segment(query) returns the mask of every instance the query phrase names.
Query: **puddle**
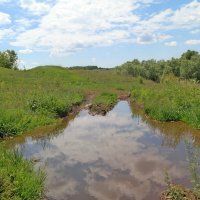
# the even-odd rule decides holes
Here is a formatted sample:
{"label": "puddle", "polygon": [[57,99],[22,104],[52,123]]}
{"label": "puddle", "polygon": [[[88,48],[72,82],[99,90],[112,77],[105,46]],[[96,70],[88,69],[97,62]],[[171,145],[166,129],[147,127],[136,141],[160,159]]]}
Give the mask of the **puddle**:
{"label": "puddle", "polygon": [[185,142],[186,139],[191,142],[191,146],[200,144],[200,132],[196,130],[188,128],[188,126],[182,123],[161,123],[140,117],[139,115],[133,114],[127,101],[121,101],[105,116],[90,116],[87,110],[83,110],[73,119],[68,123],[67,127],[60,130],[53,134],[44,134],[39,137],[29,135],[14,139],[10,141],[11,148],[18,148],[27,159],[36,158],[40,160],[36,165],[45,166],[47,177],[46,185],[47,189],[47,195],[48,199],[65,200],[159,200],[159,195],[165,187],[164,178],[166,169],[174,182],[183,184],[190,186],[188,163],[186,159],[187,150]]}

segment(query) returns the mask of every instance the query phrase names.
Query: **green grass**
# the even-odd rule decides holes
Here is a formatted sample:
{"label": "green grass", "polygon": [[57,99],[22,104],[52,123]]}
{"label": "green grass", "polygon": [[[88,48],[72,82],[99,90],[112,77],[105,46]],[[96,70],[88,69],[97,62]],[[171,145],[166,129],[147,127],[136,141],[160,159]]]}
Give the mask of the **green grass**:
{"label": "green grass", "polygon": [[[200,89],[199,84],[189,81],[179,80],[173,77],[169,77],[162,79],[161,83],[157,83],[139,78],[138,79],[117,74],[115,70],[71,70],[56,66],[41,66],[31,70],[23,71],[17,71],[0,68],[0,137],[4,137],[21,134],[43,126],[56,123],[62,117],[68,115],[74,105],[80,104],[91,94],[95,96],[92,102],[91,111],[100,114],[104,114],[114,107],[117,102],[117,97],[121,95],[127,94],[131,91],[132,100],[135,100],[144,106],[144,111],[153,118],[162,121],[178,121],[180,120],[192,125],[193,127],[200,128],[200,106],[199,102],[200,96]],[[37,200],[42,197],[44,190],[44,183],[45,177],[43,172],[39,171],[34,171],[32,162],[25,160],[18,153],[5,150],[0,146],[0,200]],[[172,195],[176,197],[177,195],[182,199],[182,190],[178,187],[174,187],[166,191],[165,196]]]}
{"label": "green grass", "polygon": [[26,71],[17,71],[1,68],[0,69],[0,137],[5,137],[18,134],[21,134],[39,127],[51,124],[56,123],[60,117],[66,116],[71,110],[73,106],[79,104],[86,99],[87,95],[90,94],[100,95],[104,92],[116,94],[124,93],[131,90],[133,78],[129,78],[122,76],[116,74],[114,70],[70,70],[65,68],[53,66],[42,66]]}
{"label": "green grass", "polygon": [[[59,119],[61,117],[68,115],[74,105],[79,104],[86,99],[88,95],[92,94],[96,96],[94,103],[109,106],[113,105],[116,102],[117,96],[130,90],[132,86],[132,78],[123,77],[116,74],[114,70],[96,70],[92,71],[86,70],[69,70],[64,68],[52,66],[46,67],[38,67],[34,69],[26,71],[16,71],[0,68],[0,137],[6,137],[23,133],[37,128],[43,126],[56,123]],[[44,175],[41,171],[35,172],[33,169],[33,164],[29,161],[24,160],[18,153],[7,151],[0,147],[0,200],[37,200],[41,198],[44,188]]]}
{"label": "green grass", "polygon": [[[110,110],[117,103],[117,97],[121,95],[127,94],[131,91],[132,100],[135,100],[144,106],[144,111],[153,118],[162,121],[178,121],[180,120],[192,125],[193,127],[200,128],[200,106],[199,102],[200,96],[200,88],[198,84],[191,81],[185,81],[170,77],[163,79],[161,83],[157,83],[150,81],[119,75],[113,70],[69,70],[61,67],[50,66],[46,67],[38,67],[34,69],[26,71],[16,71],[0,68],[0,137],[5,137],[20,134],[37,128],[43,126],[56,123],[60,117],[68,115],[74,105],[80,104],[91,94],[96,95],[92,102],[91,111],[104,114]],[[35,172],[33,169],[33,163],[24,160],[18,153],[6,151],[0,148],[0,199],[4,200],[8,199],[13,200],[40,199],[44,189],[44,175],[41,171]]]}
{"label": "green grass", "polygon": [[0,146],[0,199],[3,200],[38,200],[42,198],[44,190],[44,186],[45,174],[40,169],[36,172],[33,168],[33,163],[30,161],[24,160],[21,155],[20,155],[16,152],[11,152],[7,150]]}
{"label": "green grass", "polygon": [[[132,78],[123,77],[116,74],[114,70],[96,70],[92,71],[86,70],[69,70],[64,68],[52,66],[46,67],[38,67],[34,69],[26,71],[16,71],[0,68],[0,137],[7,137],[13,135],[17,135],[37,128],[43,126],[56,123],[59,119],[61,117],[68,115],[74,105],[79,104],[86,99],[88,95],[92,94],[96,96],[94,103],[104,105],[107,107],[115,104],[117,96],[130,90],[132,86]],[[43,194],[44,186],[44,175],[41,171],[35,172],[33,169],[33,163],[22,158],[18,153],[7,151],[0,147],[0,200],[39,200]]]}
{"label": "green grass", "polygon": [[178,80],[178,79],[171,77],[167,77],[169,78],[164,79],[162,83],[157,83],[150,81],[138,81],[138,83],[134,85],[132,92],[133,99],[140,103],[144,106],[144,111],[151,117],[157,120],[164,121],[182,121],[187,123],[191,125],[196,128],[200,128],[200,106],[199,102],[200,96],[200,89],[199,84],[189,81]]}
{"label": "green grass", "polygon": [[92,104],[91,109],[90,107],[91,112],[99,114],[105,114],[112,109],[117,102],[117,95],[112,93],[107,93],[105,92],[95,97]]}

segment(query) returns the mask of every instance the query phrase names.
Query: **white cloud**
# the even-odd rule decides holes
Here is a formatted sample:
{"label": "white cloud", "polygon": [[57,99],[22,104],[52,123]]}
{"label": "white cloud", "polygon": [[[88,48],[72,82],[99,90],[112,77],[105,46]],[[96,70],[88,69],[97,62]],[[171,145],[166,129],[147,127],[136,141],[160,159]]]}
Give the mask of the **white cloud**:
{"label": "white cloud", "polygon": [[1,30],[0,31],[0,41],[9,36],[13,34],[14,33],[12,29],[3,29]]}
{"label": "white cloud", "polygon": [[35,15],[40,15],[45,13],[49,11],[50,9],[50,5],[46,3],[35,1],[37,0],[20,0],[20,4],[23,9],[25,9]]}
{"label": "white cloud", "polygon": [[10,0],[0,0],[0,4],[6,3],[10,2]]}
{"label": "white cloud", "polygon": [[178,27],[182,28],[186,28],[199,27],[200,25],[200,2],[196,0],[195,0],[188,4],[187,4],[175,12],[172,17],[171,20],[174,26],[178,28]]}
{"label": "white cloud", "polygon": [[18,51],[20,52],[18,53],[25,54],[31,54],[33,51],[30,49],[23,49]]}
{"label": "white cloud", "polygon": [[[38,15],[43,14],[38,20],[33,28],[30,28],[30,21],[26,19],[20,19],[16,22],[23,24],[25,28],[22,27],[18,33],[18,35],[10,45],[19,46],[25,49],[31,49],[35,51],[42,51],[49,52],[50,55],[63,55],[70,54],[85,48],[96,46],[103,46],[110,45],[122,42],[133,42],[139,44],[149,44],[158,42],[162,42],[173,37],[169,33],[170,30],[185,29],[190,31],[196,29],[200,26],[200,2],[195,0],[187,4],[176,10],[168,9],[158,13],[151,14],[148,18],[142,19],[135,11],[145,5],[156,3],[158,2],[155,0],[101,0],[78,0],[74,1],[70,0],[57,0],[53,6],[49,1],[41,2],[34,0],[20,0],[21,4],[21,7],[34,14]],[[170,42],[166,42],[165,45],[172,46],[176,46],[175,41]]]}
{"label": "white cloud", "polygon": [[[48,14],[41,18],[41,20],[37,28],[28,30],[18,36],[15,42],[11,43],[14,45],[21,46],[27,48],[48,49],[51,55],[61,55],[71,53],[86,47],[97,45],[110,45],[116,42],[120,42],[128,38],[129,38],[129,33],[126,29],[131,25],[135,24],[140,18],[131,13],[138,7],[139,0],[127,0],[123,1],[115,0],[110,1],[104,0],[101,1],[97,0],[84,0],[86,1],[79,0],[73,1],[65,0],[59,0],[50,10]],[[150,1],[144,1],[144,3],[148,3]]]}
{"label": "white cloud", "polygon": [[35,20],[31,20],[26,18],[21,18],[14,21],[18,24],[18,26],[22,27],[20,26],[22,26],[27,28],[31,26],[34,21]]}
{"label": "white cloud", "polygon": [[11,20],[10,15],[6,13],[0,12],[0,27],[1,25],[10,24],[11,22]]}
{"label": "white cloud", "polygon": [[165,31],[181,29],[190,29],[199,28],[200,26],[200,2],[199,2],[195,0],[190,3],[185,5],[184,5],[180,8],[176,10],[168,9],[165,10],[160,12],[153,15],[148,19],[139,21],[139,26],[135,26],[134,30],[140,32],[144,31],[145,32],[150,34],[160,30]]}
{"label": "white cloud", "polygon": [[139,44],[149,44],[157,42],[163,41],[172,37],[170,35],[158,34],[145,34],[140,36],[136,39],[136,43]]}
{"label": "white cloud", "polygon": [[176,47],[177,46],[177,42],[175,41],[170,41],[172,42],[167,42],[166,41],[165,46]]}
{"label": "white cloud", "polygon": [[187,40],[185,43],[188,45],[200,45],[200,40]]}

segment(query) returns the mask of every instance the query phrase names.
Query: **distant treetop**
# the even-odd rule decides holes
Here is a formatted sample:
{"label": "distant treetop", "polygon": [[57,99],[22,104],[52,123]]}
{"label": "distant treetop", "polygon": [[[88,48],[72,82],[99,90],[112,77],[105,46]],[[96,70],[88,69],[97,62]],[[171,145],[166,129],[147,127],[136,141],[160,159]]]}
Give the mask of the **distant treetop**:
{"label": "distant treetop", "polygon": [[79,69],[90,70],[94,70],[99,69],[98,66],[75,66],[68,68],[71,69]]}
{"label": "distant treetop", "polygon": [[18,58],[17,53],[13,50],[7,50],[3,52],[0,52],[0,67],[11,69],[17,69],[18,67],[18,63],[17,65]]}
{"label": "distant treetop", "polygon": [[129,61],[125,63],[118,67],[117,68],[118,73],[119,73],[135,77],[139,77],[138,76],[158,82],[161,80],[164,75],[168,74],[172,74],[177,77],[184,79],[193,79],[199,81],[200,81],[200,55],[197,51],[193,51],[189,50],[188,51],[182,54],[180,58],[173,58],[169,60],[152,60],[154,59],[148,60],[139,61],[136,59],[132,60],[134,61]]}

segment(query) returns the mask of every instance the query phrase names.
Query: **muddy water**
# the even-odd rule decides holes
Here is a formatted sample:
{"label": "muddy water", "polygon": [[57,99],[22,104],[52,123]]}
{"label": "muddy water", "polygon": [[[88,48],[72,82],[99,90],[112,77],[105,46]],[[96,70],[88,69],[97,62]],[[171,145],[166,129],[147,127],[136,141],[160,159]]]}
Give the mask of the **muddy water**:
{"label": "muddy water", "polygon": [[87,110],[83,110],[63,128],[54,130],[54,133],[43,134],[29,135],[12,140],[7,144],[14,148],[18,148],[26,158],[33,158],[40,161],[36,165],[45,166],[47,174],[47,179],[46,183],[48,199],[65,200],[158,200],[160,194],[164,187],[164,171],[167,170],[174,182],[190,185],[189,178],[188,163],[186,159],[187,150],[185,140],[186,139],[191,142],[191,147],[200,145],[200,133],[192,129],[181,123],[159,123],[140,116],[133,113],[129,105],[126,101],[121,101],[116,105],[114,109],[105,116],[91,116]]}

